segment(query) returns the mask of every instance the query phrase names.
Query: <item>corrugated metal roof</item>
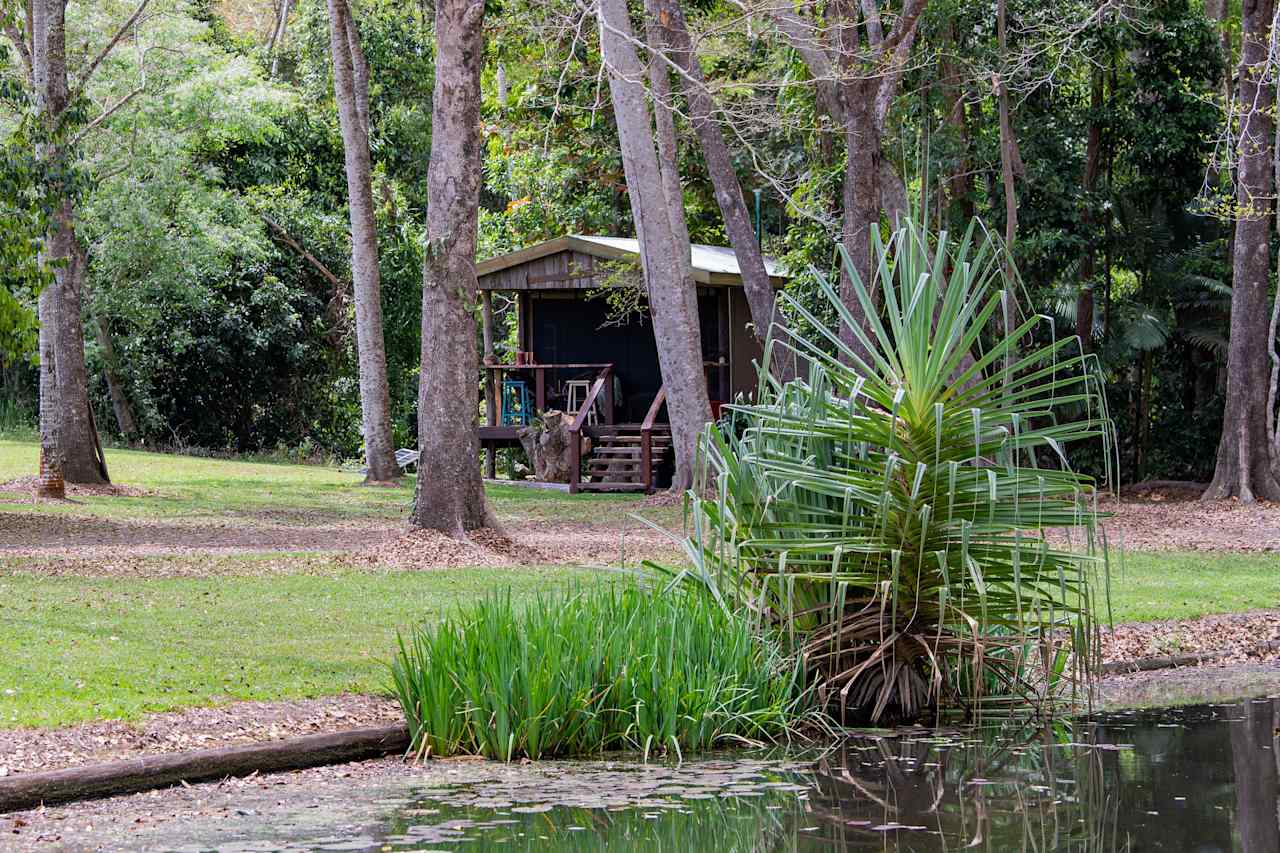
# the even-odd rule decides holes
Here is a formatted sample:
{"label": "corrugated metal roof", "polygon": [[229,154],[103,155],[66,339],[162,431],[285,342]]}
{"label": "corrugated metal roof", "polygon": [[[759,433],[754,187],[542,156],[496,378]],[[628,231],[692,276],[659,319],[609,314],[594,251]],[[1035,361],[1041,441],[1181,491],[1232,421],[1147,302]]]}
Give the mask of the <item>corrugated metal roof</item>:
{"label": "corrugated metal roof", "polygon": [[[477,274],[484,276],[515,267],[563,251],[576,251],[601,258],[639,260],[639,244],[637,238],[595,236],[591,235],[567,235],[484,260],[477,264]],[[731,248],[694,243],[690,248],[694,281],[705,284],[736,284],[741,282],[741,273],[736,256]],[[767,272],[775,286],[781,286],[789,276],[779,262],[766,256],[764,260]]]}
{"label": "corrugated metal roof", "polygon": [[[740,276],[741,272],[736,255],[732,249],[728,247],[699,244],[691,244],[691,260],[693,268],[715,274],[720,273]],[[574,239],[595,244],[639,257],[639,240],[634,238],[593,236],[589,235],[571,235]],[[787,277],[780,263],[766,256],[764,259],[767,273],[772,277]]]}

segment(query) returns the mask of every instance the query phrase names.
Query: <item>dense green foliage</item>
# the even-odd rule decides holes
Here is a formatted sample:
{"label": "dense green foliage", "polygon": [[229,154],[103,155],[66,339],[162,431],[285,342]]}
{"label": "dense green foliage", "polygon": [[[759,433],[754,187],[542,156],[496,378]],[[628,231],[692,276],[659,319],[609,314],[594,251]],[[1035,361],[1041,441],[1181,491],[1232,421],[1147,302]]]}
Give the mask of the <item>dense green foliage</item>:
{"label": "dense green foliage", "polygon": [[[112,428],[98,325],[114,344],[115,366],[148,444],[253,452],[283,447],[342,457],[358,456],[360,440],[342,154],[329,70],[327,16],[323,0],[296,1],[283,44],[266,55],[275,4],[264,0],[159,0],[136,33],[146,66],[145,89],[80,144],[68,166],[77,170],[82,237],[89,249],[88,346],[98,424]],[[1073,328],[1077,294],[1094,293],[1096,314],[1080,332],[1098,353],[1119,435],[1118,478],[1207,478],[1220,428],[1230,275],[1221,200],[1230,189],[1224,86],[1238,34],[1220,31],[1198,0],[1172,0],[1104,9],[1092,3],[1009,0],[1011,69],[1002,69],[992,22],[994,4],[930,0],[885,131],[884,156],[913,204],[931,204],[930,216],[957,233],[975,214],[999,230],[1005,217],[992,71],[1004,70],[1014,94],[1013,126],[1026,168],[1016,179],[1020,228],[1014,249],[1032,307]],[[484,87],[485,177],[479,246],[485,256],[569,232],[631,234],[634,230],[592,25],[574,4],[510,1],[492,7]],[[831,278],[840,264],[831,247],[841,214],[842,143],[817,108],[802,60],[760,20],[745,21],[728,2],[685,4],[746,193],[762,190],[764,246],[794,269],[791,298],[824,324],[834,320],[811,268]],[[421,265],[434,52],[430,4],[359,0],[357,18],[372,73],[371,130],[390,383],[398,442],[410,442],[415,425]],[[32,236],[38,231],[21,63],[6,51],[0,66],[0,220],[5,234],[0,259],[0,389],[27,418],[35,411]],[[725,243],[722,223],[692,130],[678,121],[689,230],[696,241]],[[134,49],[111,54],[74,113],[81,122],[141,83]],[[128,9],[114,3],[71,4],[69,25],[77,43],[101,44]],[[499,297],[499,355],[509,348],[514,311]],[[1078,468],[1101,474],[1104,460],[1088,449],[1068,448]],[[1091,131],[1099,142],[1095,183],[1084,185]],[[324,265],[341,287],[299,254],[290,239]]]}
{"label": "dense green foliage", "polygon": [[421,625],[401,644],[392,666],[394,690],[406,715],[415,751],[424,755],[477,754],[504,760],[599,753],[604,750],[630,748],[649,752],[705,749],[722,742],[765,741],[785,737],[803,713],[805,695],[799,670],[745,618],[727,612],[706,596],[676,592],[662,594],[636,587],[605,586],[542,596],[525,608],[517,608],[508,594],[495,595],[435,624]]}
{"label": "dense green foliage", "polygon": [[[1008,333],[984,340],[1009,295],[996,242],[973,227],[954,244],[908,221],[876,248],[877,281],[853,281],[858,300],[869,310],[873,292],[883,293],[885,322],[857,334],[864,356],[810,315],[810,324],[825,340],[798,338],[796,347],[811,363],[805,379],[781,386],[765,370],[755,404],[732,406],[731,429],[711,427],[706,436],[705,498],[694,501],[688,550],[693,567],[680,573],[739,608],[778,622],[819,679],[829,703],[859,719],[916,718],[939,707],[975,708],[1003,702],[1041,706],[1054,701],[1071,657],[1076,676],[1084,677],[1092,654],[1093,578],[1106,550],[1096,539],[1093,480],[1070,470],[1063,448],[1075,443],[1108,443],[1110,426],[1093,368],[1071,337],[1023,352],[1018,345],[1040,322],[1007,323]],[[1083,540],[1083,552],[1047,540],[1049,528],[1075,528]],[[826,283],[822,290],[837,314],[850,315]]]}

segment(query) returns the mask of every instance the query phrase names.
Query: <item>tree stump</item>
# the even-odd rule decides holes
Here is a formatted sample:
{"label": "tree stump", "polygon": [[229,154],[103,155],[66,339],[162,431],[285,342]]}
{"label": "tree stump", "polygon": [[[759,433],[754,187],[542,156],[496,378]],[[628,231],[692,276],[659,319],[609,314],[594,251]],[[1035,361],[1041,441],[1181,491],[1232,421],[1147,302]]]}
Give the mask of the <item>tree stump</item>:
{"label": "tree stump", "polygon": [[[518,431],[517,435],[528,457],[536,480],[544,482],[559,483],[569,483],[573,465],[570,428],[573,419],[567,414],[554,409],[543,413],[540,420]],[[584,436],[582,440],[582,457],[590,452],[590,439]]]}

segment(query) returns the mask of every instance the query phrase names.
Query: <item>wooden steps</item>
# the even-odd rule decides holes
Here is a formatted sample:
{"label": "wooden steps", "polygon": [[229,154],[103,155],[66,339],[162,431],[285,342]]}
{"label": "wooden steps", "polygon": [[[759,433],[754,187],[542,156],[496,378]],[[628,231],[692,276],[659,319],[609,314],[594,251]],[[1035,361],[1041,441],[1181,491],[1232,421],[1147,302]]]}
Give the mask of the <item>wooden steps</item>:
{"label": "wooden steps", "polygon": [[[579,486],[580,491],[615,492],[644,491],[646,486],[643,468],[643,432],[641,426],[624,424],[602,428],[593,438],[593,447],[588,461],[586,478]],[[671,446],[671,436],[667,425],[655,426],[651,432],[650,473],[649,484],[655,483],[658,470],[666,453]]]}

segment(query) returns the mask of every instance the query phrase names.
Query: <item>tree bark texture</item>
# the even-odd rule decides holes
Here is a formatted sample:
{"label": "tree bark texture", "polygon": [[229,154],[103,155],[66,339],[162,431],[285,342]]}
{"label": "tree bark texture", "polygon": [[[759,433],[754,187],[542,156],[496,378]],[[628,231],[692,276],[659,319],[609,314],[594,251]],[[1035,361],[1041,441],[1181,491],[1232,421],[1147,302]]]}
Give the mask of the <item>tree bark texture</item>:
{"label": "tree bark texture", "polygon": [[1243,0],[1243,37],[1236,98],[1241,107],[1236,199],[1237,217],[1233,247],[1233,283],[1230,316],[1225,412],[1214,477],[1202,500],[1211,500],[1235,497],[1242,501],[1280,500],[1280,485],[1271,468],[1271,441],[1267,431],[1266,401],[1269,376],[1269,307],[1267,302],[1270,274],[1269,242],[1271,229],[1269,195],[1272,191],[1272,166],[1274,86],[1265,82],[1275,0]]}
{"label": "tree bark texture", "polygon": [[1102,131],[1100,115],[1103,105],[1103,79],[1101,69],[1094,68],[1091,73],[1090,117],[1086,142],[1086,153],[1082,184],[1084,203],[1081,218],[1086,244],[1080,263],[1075,326],[1083,347],[1087,351],[1093,350],[1093,332],[1095,309],[1095,300],[1094,296],[1097,252],[1094,237],[1094,200],[1102,159]]}
{"label": "tree bark texture", "polygon": [[648,291],[661,372],[666,390],[676,462],[671,489],[680,490],[692,485],[699,436],[711,413],[703,365],[695,286],[689,276],[663,187],[643,85],[645,71],[636,51],[626,0],[599,0],[597,6],[602,54],[606,66],[630,200],[640,240],[641,263]]}
{"label": "tree bark texture", "polygon": [[[89,403],[82,311],[86,256],[75,232],[75,205],[67,187],[42,249],[43,261],[54,266],[54,280],[41,294],[38,304],[40,324],[40,416],[42,484],[47,480],[52,486],[44,493],[60,498],[62,482],[97,484],[109,482]],[[61,120],[69,102],[66,56],[65,0],[34,0],[30,7],[33,77],[37,113],[46,130],[52,132]],[[47,141],[38,147],[38,153],[53,170],[62,154]]]}
{"label": "tree bark texture", "polygon": [[[578,461],[572,452],[570,431],[569,427],[573,419],[573,414],[557,411],[543,413],[540,423],[520,429],[517,434],[533,469],[535,481],[554,483],[569,483],[574,466]],[[590,453],[590,438],[582,437],[582,454]]]}
{"label": "tree bark texture", "polygon": [[484,0],[436,0],[436,66],[432,110],[432,146],[428,177],[427,244],[424,252],[422,346],[419,397],[419,470],[411,524],[462,539],[468,530],[497,525],[484,496],[476,423],[479,400],[474,314],[478,291],[475,263],[482,156],[480,124],[480,84],[484,44]]}
{"label": "tree bark texture", "polygon": [[1013,288],[1013,265],[1012,256],[1017,236],[1018,224],[1016,177],[1023,174],[1024,170],[1016,137],[1013,128],[1005,69],[1009,67],[1008,58],[1007,23],[1007,0],[997,0],[997,29],[999,56],[1002,68],[992,79],[997,100],[999,127],[1002,181],[1006,215],[1004,237],[1007,275],[1004,329],[1011,329],[1018,324],[1017,295]]}
{"label": "tree bark texture", "polygon": [[[670,59],[679,71],[680,87],[688,106],[690,122],[697,136],[730,243],[737,259],[756,337],[763,346],[771,332],[778,341],[790,342],[786,320],[779,307],[723,131],[716,120],[717,106],[710,92],[693,47],[686,20],[678,0],[646,0],[646,11],[663,30]],[[788,347],[786,352],[774,351],[771,363],[774,375],[784,382],[797,374],[795,352]]]}
{"label": "tree bark texture", "polygon": [[[855,294],[854,275],[874,297],[877,293],[870,232],[880,224],[882,151],[880,132],[874,121],[873,104],[875,80],[861,76],[847,82],[842,88],[845,117],[846,166],[842,186],[842,218],[841,241],[851,263],[841,265],[839,296],[855,322],[865,330],[867,321],[863,307]],[[848,324],[842,324],[839,337],[862,361],[870,361],[869,354]]]}
{"label": "tree bark texture", "polygon": [[[840,295],[855,324],[865,326],[866,317],[852,285],[854,273],[875,296],[870,240],[871,230],[878,226],[885,201],[886,172],[881,151],[882,132],[890,107],[899,90],[905,67],[927,0],[905,0],[890,33],[886,32],[877,1],[864,0],[860,5],[853,0],[834,0],[826,5],[825,29],[788,4],[773,5],[768,11],[779,31],[801,56],[816,84],[819,108],[842,123],[846,148],[846,167],[843,181],[841,243],[850,259],[852,270],[841,264]],[[840,340],[856,354],[867,356],[850,327],[842,324]],[[905,202],[896,182],[889,182],[893,207],[904,208]]]}
{"label": "tree bark texture", "polygon": [[368,116],[368,71],[357,30],[346,0],[328,0],[331,51],[335,96],[343,140],[352,240],[352,273],[355,307],[357,356],[363,433],[369,482],[392,481],[399,477],[392,431],[390,398],[387,376],[380,285],[379,252],[372,184]]}
{"label": "tree bark texture", "polygon": [[658,161],[663,193],[669,213],[674,238],[677,246],[683,253],[687,276],[692,276],[691,246],[684,206],[684,190],[679,169],[679,151],[670,78],[670,67],[664,57],[666,42],[664,31],[654,20],[649,20],[646,32],[646,42],[649,52],[648,73],[653,108]]}

